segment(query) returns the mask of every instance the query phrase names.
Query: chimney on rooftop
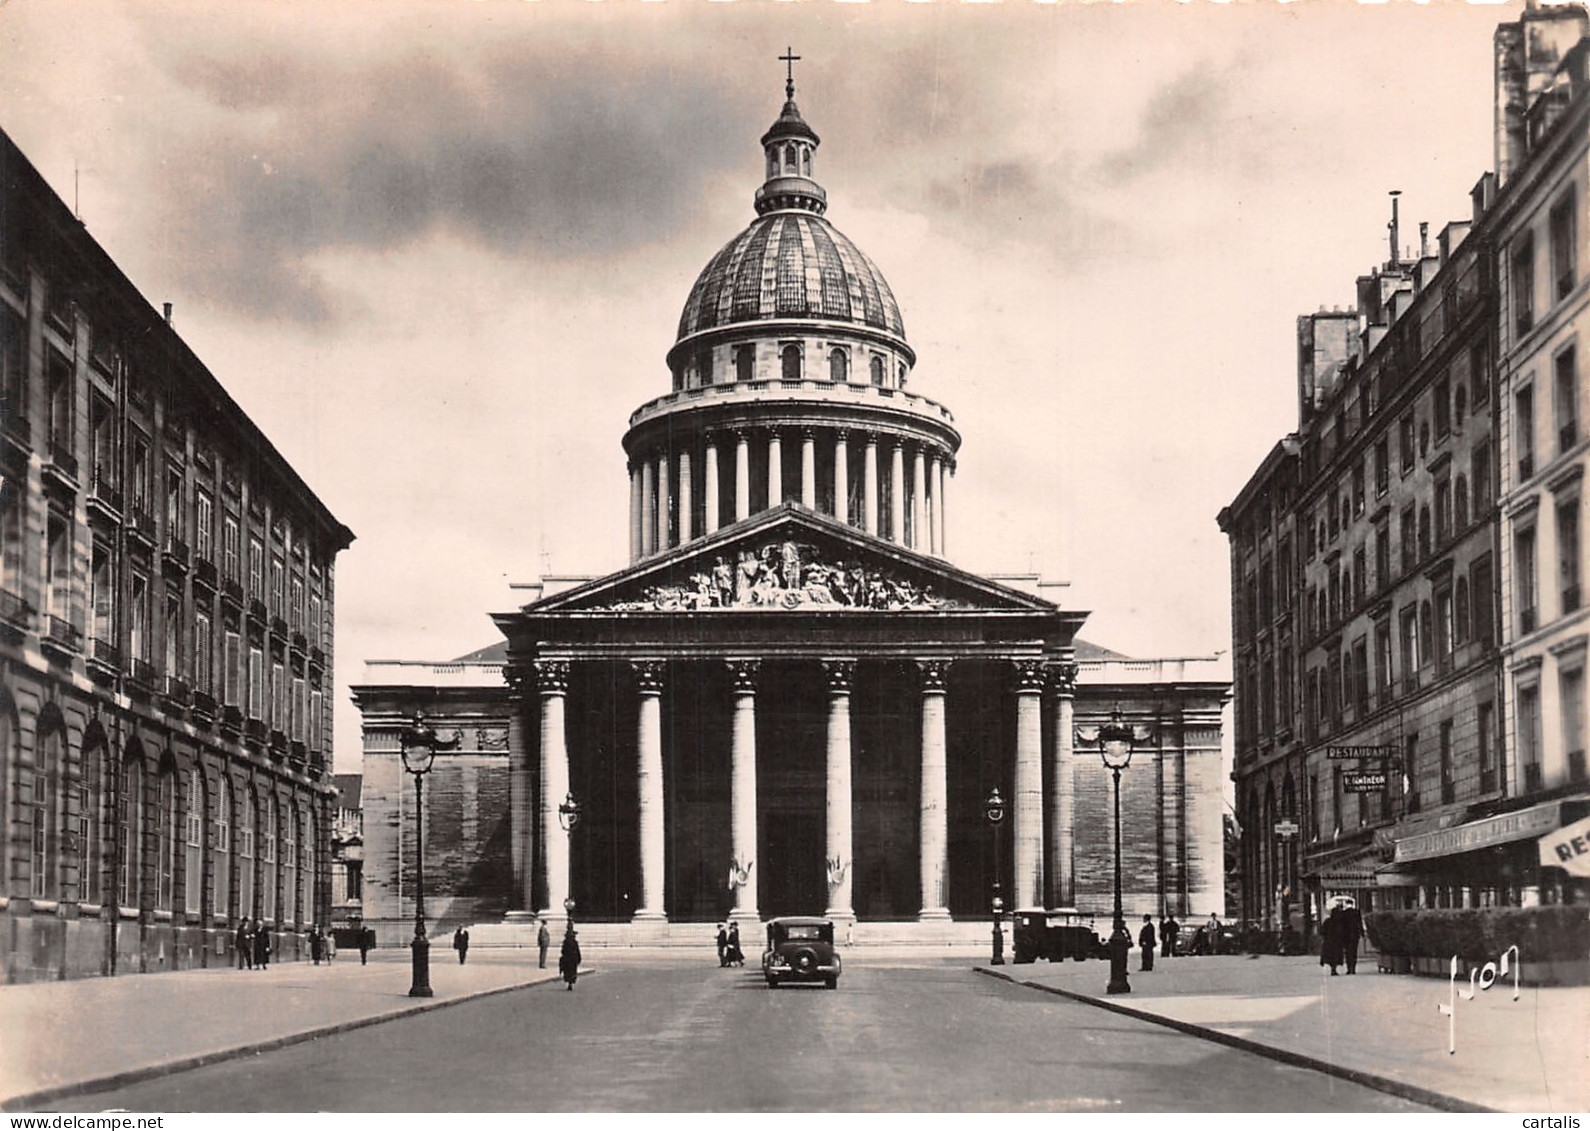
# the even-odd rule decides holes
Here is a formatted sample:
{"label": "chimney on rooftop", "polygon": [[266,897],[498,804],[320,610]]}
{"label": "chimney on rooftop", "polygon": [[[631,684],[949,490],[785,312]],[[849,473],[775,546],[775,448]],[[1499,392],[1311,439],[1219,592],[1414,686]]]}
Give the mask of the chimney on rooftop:
{"label": "chimney on rooftop", "polygon": [[1582,5],[1575,3],[1540,5],[1531,0],[1517,21],[1499,25],[1494,36],[1494,162],[1498,185],[1504,184],[1528,155],[1526,114],[1540,93],[1548,87],[1560,63],[1590,28],[1590,18]]}
{"label": "chimney on rooftop", "polygon": [[1390,220],[1388,225],[1389,257],[1386,270],[1395,270],[1400,258],[1400,236],[1399,203],[1400,190],[1390,190],[1391,203],[1392,207]]}
{"label": "chimney on rooftop", "polygon": [[164,320],[168,326],[172,323],[173,304],[168,301],[163,303]]}

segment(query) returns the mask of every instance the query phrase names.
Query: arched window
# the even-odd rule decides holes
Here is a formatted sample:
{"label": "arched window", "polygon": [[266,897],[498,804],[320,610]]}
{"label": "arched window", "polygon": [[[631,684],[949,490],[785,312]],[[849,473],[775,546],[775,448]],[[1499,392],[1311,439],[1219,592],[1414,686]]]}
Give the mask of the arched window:
{"label": "arched window", "polygon": [[798,172],[798,160],[797,147],[792,143],[788,143],[785,148],[784,161],[785,170],[789,172]]}
{"label": "arched window", "polygon": [[754,346],[748,345],[742,345],[735,348],[736,381],[751,381],[754,376],[754,363],[755,355]]}
{"label": "arched window", "polygon": [[870,360],[870,379],[873,386],[882,387],[885,382],[885,364],[882,356],[874,354]]}
{"label": "arched window", "polygon": [[792,343],[781,347],[781,376],[783,380],[800,380],[802,376],[802,350],[800,345]]}
{"label": "arched window", "polygon": [[1468,639],[1470,631],[1469,589],[1466,578],[1459,576],[1455,586],[1455,642],[1460,645]]}
{"label": "arched window", "polygon": [[296,924],[304,922],[299,901],[300,881],[298,870],[298,845],[301,835],[299,812],[295,807],[290,807],[283,824],[282,873],[284,916]]}
{"label": "arched window", "polygon": [[229,780],[223,772],[219,781],[215,805],[211,813],[211,844],[214,854],[212,877],[213,888],[211,901],[212,913],[224,920],[231,915],[232,868],[232,853],[231,848],[233,797]]}
{"label": "arched window", "polygon": [[1466,529],[1469,521],[1469,507],[1468,486],[1465,477],[1461,474],[1455,479],[1454,490],[1454,504],[1455,530],[1460,531]]}
{"label": "arched window", "polygon": [[177,779],[173,768],[169,764],[162,767],[158,776],[159,820],[158,831],[156,907],[168,911],[173,909],[175,890],[175,860],[179,851],[181,826],[178,817]]}
{"label": "arched window", "polygon": [[257,918],[254,896],[255,889],[254,880],[255,833],[257,822],[257,802],[252,789],[247,789],[240,800],[236,850],[237,885],[239,894],[238,907],[239,918]]}
{"label": "arched window", "polygon": [[204,786],[202,776],[197,769],[189,769],[185,776],[185,799],[184,912],[190,916],[201,913],[203,869],[203,841],[205,824]]}
{"label": "arched window", "polygon": [[143,838],[144,774],[141,758],[135,749],[130,749],[121,762],[121,785],[118,798],[118,902],[121,907],[135,909],[140,906],[139,868]]}
{"label": "arched window", "polygon": [[703,387],[714,384],[713,357],[711,350],[703,350],[698,353],[696,361],[696,370],[698,377],[698,384]]}
{"label": "arched window", "polygon": [[40,736],[37,762],[31,775],[19,774],[20,801],[29,811],[31,897],[41,899],[54,897],[56,890],[55,866],[58,860],[52,859],[52,849],[59,841],[58,818],[55,809],[58,802],[57,788],[64,760],[64,736],[61,728],[53,723]]}
{"label": "arched window", "polygon": [[811,165],[812,157],[811,150],[806,147],[802,147],[802,170],[804,175],[809,177],[811,174]]}
{"label": "arched window", "polygon": [[772,178],[778,175],[779,170],[778,165],[778,153],[776,148],[770,148],[767,152],[767,177]]}
{"label": "arched window", "polygon": [[897,387],[904,389],[907,382],[907,368],[904,362],[898,364],[897,377]]}
{"label": "arched window", "polygon": [[848,381],[849,356],[847,351],[841,348],[833,348],[829,354],[830,369],[829,380],[835,383],[844,383]]}
{"label": "arched window", "polygon": [[279,918],[279,908],[277,902],[277,860],[279,811],[275,794],[268,794],[262,804],[260,839],[261,877],[263,916],[267,923],[276,923]]}

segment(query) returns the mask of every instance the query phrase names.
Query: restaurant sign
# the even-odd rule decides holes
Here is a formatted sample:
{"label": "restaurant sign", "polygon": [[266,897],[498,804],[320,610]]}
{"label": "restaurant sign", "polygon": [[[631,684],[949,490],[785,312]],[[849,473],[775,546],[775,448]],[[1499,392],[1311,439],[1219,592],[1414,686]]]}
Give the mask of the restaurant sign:
{"label": "restaurant sign", "polygon": [[1396,842],[1394,860],[1398,863],[1457,854],[1542,835],[1557,828],[1561,818],[1561,802],[1552,802],[1546,804],[1458,826],[1401,839]]}
{"label": "restaurant sign", "polygon": [[1396,748],[1390,745],[1329,745],[1326,752],[1328,760],[1349,760],[1369,758],[1389,758],[1395,756]]}
{"label": "restaurant sign", "polygon": [[1371,772],[1351,772],[1343,774],[1342,778],[1345,791],[1349,793],[1369,793],[1384,792],[1388,783],[1388,774],[1383,771],[1373,771]]}

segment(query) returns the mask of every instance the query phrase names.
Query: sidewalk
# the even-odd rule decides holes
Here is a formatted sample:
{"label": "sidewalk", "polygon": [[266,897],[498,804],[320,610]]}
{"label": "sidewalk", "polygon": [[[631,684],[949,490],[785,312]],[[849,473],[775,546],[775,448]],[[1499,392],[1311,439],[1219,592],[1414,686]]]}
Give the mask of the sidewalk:
{"label": "sidewalk", "polygon": [[1514,1002],[1511,979],[1456,1005],[1456,1054],[1448,1054],[1448,1019],[1436,1007],[1450,1000],[1447,980],[1376,973],[1373,963],[1359,963],[1357,975],[1332,977],[1313,957],[1235,956],[1158,959],[1153,971],[1140,973],[1137,950],[1130,961],[1131,994],[1107,996],[1108,962],[1098,961],[979,968],[1020,982],[1106,1002],[1111,1006],[1196,1027],[1473,1104],[1505,1111],[1580,1112],[1590,1109],[1590,987],[1531,988],[1525,985]]}
{"label": "sidewalk", "polygon": [[471,952],[468,965],[459,966],[451,949],[439,946],[432,950],[431,981],[435,996],[428,999],[407,997],[412,975],[408,950],[373,951],[368,966],[361,966],[356,952],[319,966],[306,962],[276,964],[263,971],[213,969],[0,986],[0,1107],[10,1110],[47,1106],[50,1097],[77,1091],[90,1082],[125,1076],[127,1082],[265,1047],[274,1047],[557,977],[555,968],[538,969],[534,952]]}

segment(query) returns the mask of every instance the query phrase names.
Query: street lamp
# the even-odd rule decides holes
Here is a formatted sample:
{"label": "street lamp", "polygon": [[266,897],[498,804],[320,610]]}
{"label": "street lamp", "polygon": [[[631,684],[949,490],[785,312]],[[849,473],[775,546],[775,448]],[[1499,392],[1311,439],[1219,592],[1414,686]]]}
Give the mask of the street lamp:
{"label": "street lamp", "polygon": [[[570,790],[557,810],[559,823],[564,831],[571,834],[578,825],[582,816],[580,806]],[[577,904],[571,895],[563,900],[563,905],[569,925],[572,926],[572,914]]]}
{"label": "street lamp", "polygon": [[1102,761],[1112,771],[1114,782],[1115,837],[1114,842],[1114,927],[1109,943],[1111,971],[1107,994],[1131,993],[1127,972],[1130,938],[1126,928],[1122,907],[1120,786],[1121,773],[1128,766],[1133,752],[1134,732],[1131,726],[1123,724],[1120,710],[1116,708],[1112,713],[1110,723],[1100,728],[1098,738]]}
{"label": "street lamp", "polygon": [[995,873],[992,889],[991,907],[992,923],[992,952],[991,965],[1004,965],[1002,923],[1003,900],[1001,894],[1001,847],[999,827],[1005,816],[1005,803],[996,785],[985,802],[985,814],[993,832],[995,863]]}
{"label": "street lamp", "polygon": [[435,730],[426,724],[423,714],[416,712],[411,723],[400,735],[401,756],[405,769],[414,776],[416,799],[416,909],[415,932],[412,942],[412,980],[409,997],[432,997],[433,993],[429,979],[429,944],[425,930],[424,891],[423,776],[431,770],[437,751],[454,749],[458,745],[459,739],[442,740],[437,737]]}

